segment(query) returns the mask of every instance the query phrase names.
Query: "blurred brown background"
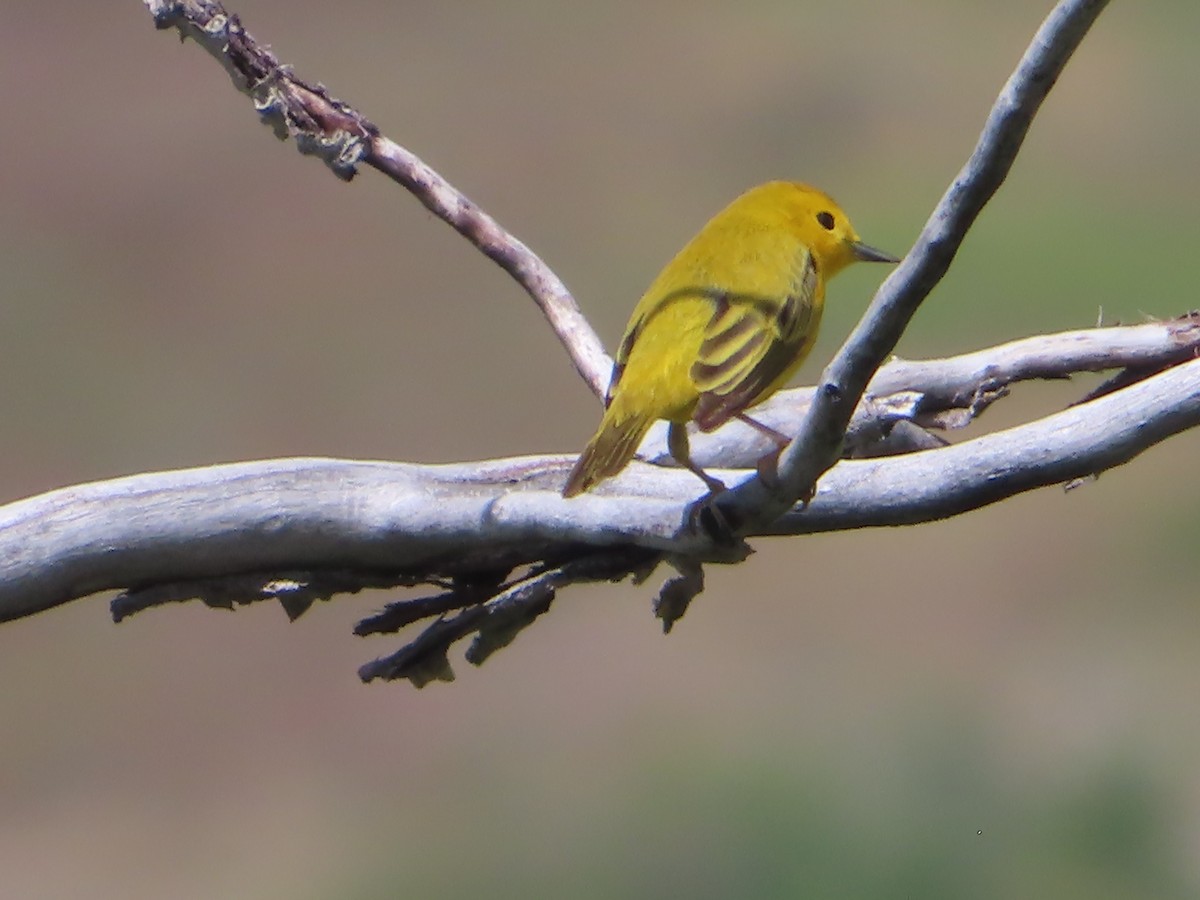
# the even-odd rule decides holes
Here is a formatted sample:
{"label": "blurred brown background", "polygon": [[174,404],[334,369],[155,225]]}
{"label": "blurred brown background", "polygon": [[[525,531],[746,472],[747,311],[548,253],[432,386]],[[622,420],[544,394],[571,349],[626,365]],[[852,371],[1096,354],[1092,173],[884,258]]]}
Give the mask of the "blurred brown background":
{"label": "blurred brown background", "polygon": [[[1185,435],[1070,495],[1051,489],[937,525],[762,543],[748,565],[709,572],[709,588],[668,639],[650,615],[650,586],[579,589],[480,671],[458,661],[459,682],[429,689],[358,684],[355,666],[397,644],[352,638],[352,623],[388,596],[342,597],[289,626],[274,606],[223,614],[187,605],[111,625],[102,596],[0,628],[0,893],[14,897],[941,897],[1172,898],[1200,893],[1200,610],[1193,600],[1196,435]],[[506,277],[400,190],[369,170],[348,187],[271,137],[210,57],[155,30],[139,2],[62,5],[10,0],[0,31],[3,167],[0,171],[0,500],[123,473],[261,457],[311,454],[432,461],[579,449],[599,410],[528,300]],[[990,103],[1050,2],[656,3],[241,2],[235,5],[250,31],[439,169],[557,267],[611,347],[641,288],[708,216],[746,186],[775,176],[812,180],[835,194],[870,242],[902,253],[971,148]],[[1177,314],[1195,305],[1198,5],[1114,3],[1052,94],[1014,172],[902,343],[905,355],[950,354],[1041,331]],[[822,339],[804,375],[810,379],[854,322],[883,272],[866,266],[836,281]],[[982,422],[989,428],[1059,408],[1086,389],[1084,383],[1023,389]]]}

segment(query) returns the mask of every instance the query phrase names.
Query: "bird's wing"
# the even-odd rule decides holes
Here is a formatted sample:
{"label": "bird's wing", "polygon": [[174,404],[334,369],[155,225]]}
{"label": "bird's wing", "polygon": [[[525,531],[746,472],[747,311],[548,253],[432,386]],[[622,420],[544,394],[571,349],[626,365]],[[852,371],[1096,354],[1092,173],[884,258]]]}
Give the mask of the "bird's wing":
{"label": "bird's wing", "polygon": [[693,381],[701,395],[693,417],[703,431],[717,428],[749,407],[795,363],[812,331],[818,276],[811,254],[806,252],[797,267],[792,287],[783,297],[725,292],[718,298],[697,359],[691,370]]}

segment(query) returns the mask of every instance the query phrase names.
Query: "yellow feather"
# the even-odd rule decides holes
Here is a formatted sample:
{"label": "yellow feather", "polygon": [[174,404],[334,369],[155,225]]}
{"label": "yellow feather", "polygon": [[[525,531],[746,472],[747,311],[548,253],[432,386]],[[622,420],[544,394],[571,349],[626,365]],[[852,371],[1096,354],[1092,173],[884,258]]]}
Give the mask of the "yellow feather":
{"label": "yellow feather", "polygon": [[[649,425],[660,418],[679,426],[695,419],[703,430],[714,429],[774,393],[795,373],[814,343],[822,314],[826,280],[855,260],[896,262],[895,258],[862,244],[845,214],[828,195],[804,184],[772,181],[747,191],[709,221],[660,273],[636,306],[619,349],[607,407],[598,429],[569,476],[563,495],[571,498],[623,469],[631,461]],[[701,474],[688,458],[677,461]]]}

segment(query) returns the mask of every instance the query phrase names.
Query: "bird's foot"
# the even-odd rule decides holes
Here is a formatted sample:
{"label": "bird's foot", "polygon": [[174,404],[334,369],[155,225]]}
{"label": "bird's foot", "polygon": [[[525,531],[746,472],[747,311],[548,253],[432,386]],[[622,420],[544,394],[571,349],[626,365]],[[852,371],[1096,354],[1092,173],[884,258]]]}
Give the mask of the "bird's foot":
{"label": "bird's foot", "polygon": [[778,490],[781,486],[778,470],[781,450],[765,454],[757,460],[756,469],[758,477],[769,490],[774,491]]}
{"label": "bird's foot", "polygon": [[694,533],[703,534],[715,543],[724,546],[734,546],[741,542],[736,533],[738,524],[727,511],[722,511],[716,501],[726,489],[722,483],[718,482],[719,488],[710,489],[709,493],[699,498],[688,506],[685,513],[687,528]]}

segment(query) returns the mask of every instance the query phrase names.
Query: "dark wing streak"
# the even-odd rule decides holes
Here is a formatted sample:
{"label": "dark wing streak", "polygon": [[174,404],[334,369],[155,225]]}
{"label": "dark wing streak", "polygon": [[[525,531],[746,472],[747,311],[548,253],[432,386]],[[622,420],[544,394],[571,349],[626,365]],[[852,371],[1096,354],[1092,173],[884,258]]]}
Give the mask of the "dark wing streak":
{"label": "dark wing streak", "polygon": [[813,311],[812,298],[817,286],[818,272],[810,256],[806,256],[804,271],[797,289],[789,294],[779,311],[776,321],[778,326],[781,342],[788,344],[798,343],[799,337],[809,325]]}
{"label": "dark wing streak", "polygon": [[702,432],[708,432],[718,428],[753,405],[760,395],[788,366],[795,355],[788,345],[774,342],[760,362],[745,378],[721,393],[710,391],[702,393],[692,417]]}
{"label": "dark wing streak", "polygon": [[707,362],[703,360],[711,357],[707,354],[702,354],[702,359],[693,365],[691,374],[698,387],[702,387],[702,392],[722,393],[722,388],[737,386],[730,379],[738,379],[743,373],[748,374],[753,371],[769,338],[760,328],[748,336],[742,344],[716,362]]}
{"label": "dark wing streak", "polygon": [[[789,294],[782,306],[755,298],[748,298],[754,310],[775,323],[779,335],[761,350],[761,356],[742,378],[727,377],[717,384],[712,384],[720,370],[721,365],[700,361],[693,367],[693,377],[704,387],[692,418],[704,432],[714,430],[753,405],[759,397],[793,362],[802,343],[800,337],[810,325],[813,310],[812,298],[817,286],[817,271],[810,256],[803,261],[804,269],[797,289]],[[738,361],[746,361],[743,355]]]}

